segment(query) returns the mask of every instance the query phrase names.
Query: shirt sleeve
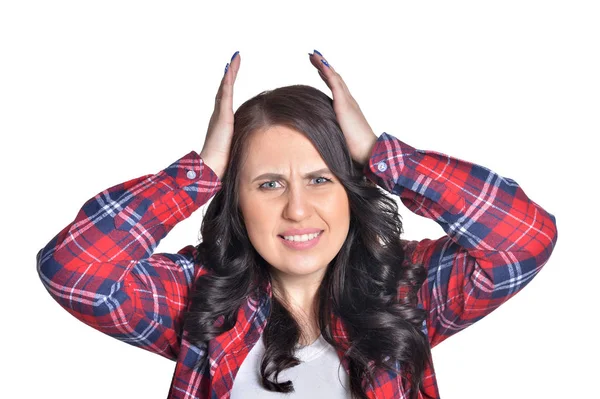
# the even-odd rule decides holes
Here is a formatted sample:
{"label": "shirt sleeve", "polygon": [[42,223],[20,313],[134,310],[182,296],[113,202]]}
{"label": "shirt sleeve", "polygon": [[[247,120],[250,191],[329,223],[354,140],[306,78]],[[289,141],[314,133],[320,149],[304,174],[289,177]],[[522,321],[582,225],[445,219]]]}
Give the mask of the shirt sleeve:
{"label": "shirt sleeve", "polygon": [[37,253],[37,270],[42,283],[53,298],[71,314],[91,327],[122,341],[175,360],[179,352],[182,332],[182,313],[187,304],[188,293],[194,281],[207,270],[195,264],[196,248],[190,244],[174,254],[162,253],[153,254],[154,249],[175,225],[188,217],[211,198],[221,187],[221,181],[196,152],[192,151],[163,170],[118,184],[99,193],[84,203],[73,222],[64,227],[48,244]]}
{"label": "shirt sleeve", "polygon": [[499,175],[484,167],[437,152],[416,149],[393,136],[384,132],[378,139],[364,168],[365,176],[389,192],[399,196],[403,204],[412,212],[436,221],[447,234],[437,240],[403,241],[409,262],[423,265],[427,271],[427,277],[418,293],[418,301],[428,314],[426,320],[428,337],[432,347],[484,317],[517,293],[530,282],[548,260],[556,244],[557,232],[556,218],[530,199],[514,180]]}

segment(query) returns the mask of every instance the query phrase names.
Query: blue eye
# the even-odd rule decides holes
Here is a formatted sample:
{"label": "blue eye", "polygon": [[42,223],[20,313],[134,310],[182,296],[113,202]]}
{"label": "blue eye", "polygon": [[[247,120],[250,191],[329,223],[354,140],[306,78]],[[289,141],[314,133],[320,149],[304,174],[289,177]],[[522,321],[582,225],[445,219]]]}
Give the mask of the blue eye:
{"label": "blue eye", "polygon": [[323,179],[327,182],[331,182],[331,179],[326,178],[322,176],[321,176],[316,179]]}
{"label": "blue eye", "polygon": [[[267,187],[264,185],[272,183],[276,183],[278,181],[269,181],[264,183],[263,183],[258,187],[261,189],[272,190],[270,189],[278,188],[276,187]],[[322,184],[316,184],[318,185],[322,185],[328,182],[332,182],[332,180],[322,176],[316,178],[313,180],[323,179],[326,181]]]}
{"label": "blue eye", "polygon": [[260,185],[259,188],[264,189],[269,189],[273,187],[264,187],[265,184],[274,183],[276,182],[274,181],[268,181],[270,182],[266,182]]}

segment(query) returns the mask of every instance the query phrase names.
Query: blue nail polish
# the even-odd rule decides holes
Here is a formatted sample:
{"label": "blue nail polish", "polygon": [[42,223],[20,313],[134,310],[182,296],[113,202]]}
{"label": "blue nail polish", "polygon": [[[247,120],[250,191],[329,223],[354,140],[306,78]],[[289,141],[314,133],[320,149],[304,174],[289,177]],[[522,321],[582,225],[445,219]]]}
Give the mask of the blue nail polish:
{"label": "blue nail polish", "polygon": [[325,59],[321,59],[322,63],[325,64],[329,69],[329,65]]}
{"label": "blue nail polish", "polygon": [[229,67],[229,63],[227,63],[224,71],[224,76],[227,72]]}
{"label": "blue nail polish", "polygon": [[233,60],[237,55],[239,52],[240,51],[236,51],[231,58],[231,61],[233,61]]}
{"label": "blue nail polish", "polygon": [[315,49],[314,52],[321,56],[323,56],[320,52]]}

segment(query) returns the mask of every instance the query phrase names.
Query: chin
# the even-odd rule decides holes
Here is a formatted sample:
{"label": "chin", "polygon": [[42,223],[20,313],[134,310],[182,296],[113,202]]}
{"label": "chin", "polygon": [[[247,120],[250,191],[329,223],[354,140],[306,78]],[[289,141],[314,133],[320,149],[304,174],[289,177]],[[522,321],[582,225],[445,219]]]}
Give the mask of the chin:
{"label": "chin", "polygon": [[[287,261],[279,266],[271,266],[276,272],[291,275],[298,276],[309,275],[323,271],[328,267],[326,263],[324,267],[322,266],[318,266],[313,262],[309,262],[302,264],[297,263],[291,264],[288,262],[293,262],[294,257],[289,257]],[[299,259],[299,262],[302,262],[302,259]]]}

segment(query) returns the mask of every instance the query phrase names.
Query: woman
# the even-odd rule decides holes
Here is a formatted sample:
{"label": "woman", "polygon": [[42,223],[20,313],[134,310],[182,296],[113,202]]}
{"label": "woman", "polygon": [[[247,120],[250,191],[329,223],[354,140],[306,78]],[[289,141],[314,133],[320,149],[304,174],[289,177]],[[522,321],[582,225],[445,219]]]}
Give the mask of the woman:
{"label": "woman", "polygon": [[[264,92],[242,104],[234,115],[232,108],[233,85],[242,60],[237,51],[225,68],[202,152],[190,152],[160,172],[130,180],[103,191],[85,203],[75,219],[37,253],[38,273],[51,295],[75,317],[108,335],[177,361],[168,398],[278,398],[296,391],[297,397],[356,398],[440,398],[429,349],[487,315],[523,288],[549,259],[557,240],[556,218],[527,197],[518,184],[483,167],[432,151],[418,150],[389,134],[375,135],[341,77],[316,50],[308,58],[332,92],[334,100],[310,86],[296,85]],[[197,246],[188,245],[175,254],[152,252],[173,227],[210,200],[201,228],[202,242]],[[396,202],[388,194],[396,194],[412,212],[436,221],[447,234],[436,240],[407,241],[399,238],[403,231]]]}

